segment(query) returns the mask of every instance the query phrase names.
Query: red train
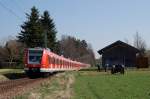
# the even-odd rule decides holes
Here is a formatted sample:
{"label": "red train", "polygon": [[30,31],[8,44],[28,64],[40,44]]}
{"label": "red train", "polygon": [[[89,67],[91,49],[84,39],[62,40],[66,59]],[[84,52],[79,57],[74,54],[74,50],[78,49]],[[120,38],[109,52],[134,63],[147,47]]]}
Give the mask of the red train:
{"label": "red train", "polygon": [[42,48],[28,48],[26,49],[25,50],[25,56],[24,58],[25,68],[24,68],[27,75],[30,76],[34,75],[38,73],[46,75],[50,73],[56,72],[59,71],[64,71],[75,70],[79,70],[83,68],[87,68],[91,65],[83,63],[71,60],[66,58],[62,56],[60,56],[52,52],[48,49]]}

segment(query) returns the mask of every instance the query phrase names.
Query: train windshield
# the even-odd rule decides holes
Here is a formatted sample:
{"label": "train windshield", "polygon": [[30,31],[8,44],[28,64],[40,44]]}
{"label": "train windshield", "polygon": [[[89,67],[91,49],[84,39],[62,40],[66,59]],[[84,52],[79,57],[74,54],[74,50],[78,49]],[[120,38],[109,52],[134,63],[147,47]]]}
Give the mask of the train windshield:
{"label": "train windshield", "polygon": [[44,50],[29,50],[29,56],[28,60],[29,64],[40,64],[41,62],[43,51]]}

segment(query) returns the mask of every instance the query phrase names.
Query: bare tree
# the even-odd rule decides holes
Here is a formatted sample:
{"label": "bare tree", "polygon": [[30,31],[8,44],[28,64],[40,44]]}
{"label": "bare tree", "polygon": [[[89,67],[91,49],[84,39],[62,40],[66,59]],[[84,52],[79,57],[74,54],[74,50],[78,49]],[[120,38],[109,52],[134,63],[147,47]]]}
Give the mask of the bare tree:
{"label": "bare tree", "polygon": [[9,62],[10,67],[12,63],[12,62],[18,60],[19,60],[20,57],[19,56],[22,49],[22,44],[18,42],[15,40],[10,40],[8,41],[7,41],[5,46],[2,48],[1,47],[2,52],[0,53],[4,59],[5,61]]}
{"label": "bare tree", "polygon": [[90,44],[86,44],[88,43],[84,40],[77,39],[74,37],[69,36],[65,36],[63,35],[60,41],[60,48],[61,54],[62,54],[66,57],[70,58],[74,60],[86,63],[94,64],[95,62],[95,57],[93,51],[93,50]]}
{"label": "bare tree", "polygon": [[60,48],[61,52],[60,53],[66,57],[73,59],[75,59],[77,55],[75,47],[75,38],[71,38],[73,37],[63,35],[61,40],[60,43]]}
{"label": "bare tree", "polygon": [[134,37],[134,45],[138,50],[139,48],[140,54],[140,55],[144,55],[145,54],[146,46],[145,40],[140,36],[138,32],[137,31]]}
{"label": "bare tree", "polygon": [[4,46],[0,46],[0,62],[4,61],[5,60],[3,56],[4,56],[4,53],[5,51],[3,47]]}

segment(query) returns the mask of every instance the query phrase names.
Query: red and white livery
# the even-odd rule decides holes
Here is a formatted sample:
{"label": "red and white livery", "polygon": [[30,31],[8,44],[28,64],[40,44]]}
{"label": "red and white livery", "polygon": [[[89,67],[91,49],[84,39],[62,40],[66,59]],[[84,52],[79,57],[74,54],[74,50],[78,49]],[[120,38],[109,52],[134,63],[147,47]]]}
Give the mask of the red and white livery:
{"label": "red and white livery", "polygon": [[52,52],[48,49],[42,48],[28,48],[26,49],[25,50],[25,56],[24,58],[25,68],[24,68],[26,72],[29,76],[30,74],[43,73],[50,73],[60,71],[79,70],[83,68],[87,68],[91,65],[83,63],[71,60],[62,56],[60,56]]}

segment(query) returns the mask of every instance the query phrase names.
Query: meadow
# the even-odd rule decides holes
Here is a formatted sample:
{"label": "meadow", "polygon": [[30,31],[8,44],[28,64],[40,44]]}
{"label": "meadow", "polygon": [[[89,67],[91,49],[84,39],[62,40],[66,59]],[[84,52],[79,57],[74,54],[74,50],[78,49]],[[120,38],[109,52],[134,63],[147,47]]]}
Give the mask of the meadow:
{"label": "meadow", "polygon": [[105,73],[106,72],[88,71],[80,71],[75,74],[75,82],[73,86],[74,90],[74,99],[150,99],[150,71],[134,70],[129,70],[131,71],[126,71],[126,73],[124,75],[120,74],[111,75],[109,72]]}

